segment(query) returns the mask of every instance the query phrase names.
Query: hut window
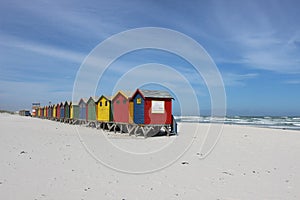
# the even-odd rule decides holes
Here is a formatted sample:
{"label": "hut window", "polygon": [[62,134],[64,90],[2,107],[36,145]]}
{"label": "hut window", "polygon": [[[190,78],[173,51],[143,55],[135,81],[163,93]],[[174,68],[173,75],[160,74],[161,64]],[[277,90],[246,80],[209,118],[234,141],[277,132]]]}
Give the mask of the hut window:
{"label": "hut window", "polygon": [[141,104],[141,98],[137,98],[136,102],[137,104]]}
{"label": "hut window", "polygon": [[109,105],[108,104],[107,100],[106,102],[105,100],[105,106]]}
{"label": "hut window", "polygon": [[100,107],[102,107],[102,102],[100,102]]}
{"label": "hut window", "polygon": [[115,102],[118,104],[120,104],[120,101],[118,100]]}
{"label": "hut window", "polygon": [[123,104],[126,104],[127,102],[127,100],[125,98],[123,101]]}
{"label": "hut window", "polygon": [[152,113],[164,113],[164,108],[165,110],[164,105],[164,101],[154,101],[153,99],[152,104]]}

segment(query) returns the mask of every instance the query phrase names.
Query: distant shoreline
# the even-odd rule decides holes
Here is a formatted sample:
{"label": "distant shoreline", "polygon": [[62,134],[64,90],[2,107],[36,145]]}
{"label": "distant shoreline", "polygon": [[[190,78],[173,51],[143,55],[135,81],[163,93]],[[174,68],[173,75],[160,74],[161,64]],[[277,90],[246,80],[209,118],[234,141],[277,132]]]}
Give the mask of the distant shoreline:
{"label": "distant shoreline", "polygon": [[[231,125],[236,125],[254,127],[263,128],[267,128],[283,130],[287,130],[300,131],[300,117],[298,116],[230,116],[222,117],[200,116],[175,116],[175,118],[177,122],[188,123],[202,123],[207,124],[205,123],[219,124],[221,123]],[[17,115],[18,114],[10,111],[0,110],[0,113],[16,114]]]}
{"label": "distant shoreline", "polygon": [[247,116],[221,117],[199,116],[201,117],[195,116],[177,116],[175,117],[178,123],[179,122],[200,123],[222,123],[232,125],[237,125],[255,127],[264,128],[268,128],[286,130],[295,130],[300,131],[300,117],[296,116],[289,116],[291,117],[284,116],[280,117],[260,116]]}

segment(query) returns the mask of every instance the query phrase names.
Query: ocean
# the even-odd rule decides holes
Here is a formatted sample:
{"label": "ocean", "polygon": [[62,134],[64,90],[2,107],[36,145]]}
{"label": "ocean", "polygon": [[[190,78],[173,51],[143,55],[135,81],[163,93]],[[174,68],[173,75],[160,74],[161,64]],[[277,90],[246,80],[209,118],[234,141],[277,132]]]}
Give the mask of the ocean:
{"label": "ocean", "polygon": [[229,116],[222,118],[222,117],[200,116],[175,116],[176,121],[179,122],[201,123],[222,123],[227,124],[244,125],[257,127],[261,127],[278,129],[299,130],[300,130],[300,117],[298,116],[288,116],[276,117],[264,116],[266,117],[258,116]]}

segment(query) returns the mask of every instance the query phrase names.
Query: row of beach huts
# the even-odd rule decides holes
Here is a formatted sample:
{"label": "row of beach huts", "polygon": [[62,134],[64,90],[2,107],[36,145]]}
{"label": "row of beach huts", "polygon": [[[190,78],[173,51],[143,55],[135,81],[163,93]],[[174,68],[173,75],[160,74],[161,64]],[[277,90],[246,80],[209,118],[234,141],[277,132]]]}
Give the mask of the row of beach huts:
{"label": "row of beach huts", "polygon": [[139,135],[146,137],[153,136],[163,131],[168,135],[171,133],[177,133],[177,125],[172,113],[172,100],[174,99],[168,91],[152,90],[145,90],[137,89],[135,92],[119,91],[113,96],[108,96],[104,95],[97,97],[82,98],[77,102],[67,101],[45,106],[40,106],[35,109],[33,116],[44,119],[48,119],[66,123],[84,125],[110,131]]}

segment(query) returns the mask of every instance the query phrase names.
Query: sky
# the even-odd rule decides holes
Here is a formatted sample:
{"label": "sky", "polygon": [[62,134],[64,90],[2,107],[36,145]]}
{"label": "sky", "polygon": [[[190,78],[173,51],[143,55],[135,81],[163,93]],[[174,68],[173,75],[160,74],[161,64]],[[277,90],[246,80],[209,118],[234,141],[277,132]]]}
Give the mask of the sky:
{"label": "sky", "polygon": [[[113,0],[108,1],[94,0],[83,1],[69,0],[63,1],[51,0],[25,0],[0,1],[0,109],[14,111],[22,109],[31,109],[31,102],[37,102],[46,105],[72,99],[73,86],[82,65],[86,60],[89,54],[102,42],[116,34],[136,28],[155,27],[170,29],[186,35],[200,44],[214,62],[222,77],[226,94],[226,105],[227,115],[259,115],[276,116],[300,115],[300,26],[299,19],[300,2],[296,0],[278,1],[274,0],[230,1],[211,0],[187,1],[179,1],[163,0],[159,1],[133,0],[129,1]],[[122,56],[111,65],[99,79],[96,91],[89,96],[99,96],[115,89],[117,84],[126,91],[125,86],[134,79],[148,80],[150,84],[136,86],[148,89],[164,88],[169,90],[175,96],[185,96],[182,100],[174,98],[174,114],[195,115],[196,104],[189,101],[195,92],[201,114],[206,115],[211,113],[211,94],[203,78],[196,73],[191,63],[171,53],[155,49],[144,49],[139,51],[134,51]],[[188,81],[194,93],[187,92],[184,81]],[[161,76],[162,81],[159,85],[155,80],[151,85],[151,77],[156,78]],[[169,75],[171,69],[179,73],[177,79]],[[137,75],[133,76],[126,72],[136,68]],[[185,48],[179,43],[177,48]],[[170,89],[167,85],[172,85],[175,89]],[[161,74],[156,73],[152,74],[153,69]],[[124,80],[120,85],[119,79]],[[179,79],[180,75],[186,78]]]}

